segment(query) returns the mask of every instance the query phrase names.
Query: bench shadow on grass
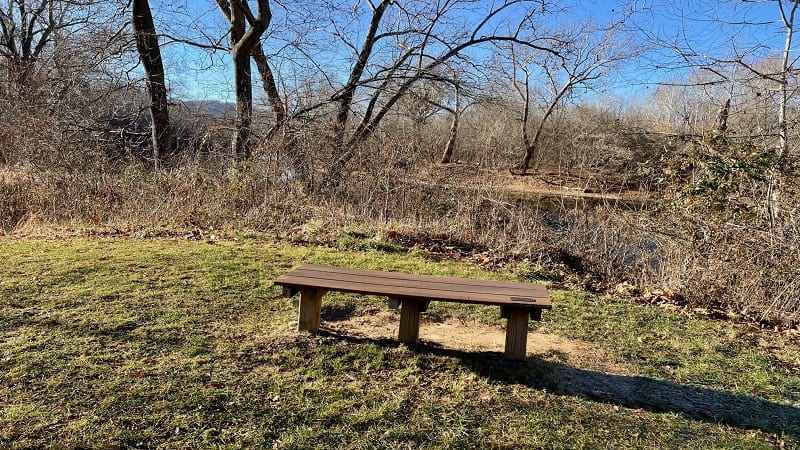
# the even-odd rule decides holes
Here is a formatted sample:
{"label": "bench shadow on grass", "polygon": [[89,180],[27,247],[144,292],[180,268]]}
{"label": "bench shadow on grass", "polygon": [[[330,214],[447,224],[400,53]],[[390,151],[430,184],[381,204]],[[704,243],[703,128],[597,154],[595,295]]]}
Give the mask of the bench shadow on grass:
{"label": "bench shadow on grass", "polygon": [[[432,343],[420,343],[410,349],[418,353],[457,358],[466,367],[480,376],[503,383],[524,385],[536,389],[545,389],[557,395],[568,395],[593,401],[656,412],[675,412],[692,419],[713,423],[720,423],[744,429],[756,429],[775,434],[786,433],[796,439],[800,439],[800,408],[773,402],[752,396],[697,386],[693,386],[641,376],[620,375],[572,367],[562,363],[545,360],[532,355],[523,361],[509,361],[499,352],[469,352],[444,348]],[[345,335],[330,331],[320,333],[355,343],[370,343],[383,347],[396,347],[401,345],[390,339],[374,339]]]}
{"label": "bench shadow on grass", "polygon": [[322,320],[329,322],[337,322],[346,320],[351,318],[356,309],[356,305],[352,303],[348,303],[343,305],[335,304],[326,304],[322,306],[321,315]]}

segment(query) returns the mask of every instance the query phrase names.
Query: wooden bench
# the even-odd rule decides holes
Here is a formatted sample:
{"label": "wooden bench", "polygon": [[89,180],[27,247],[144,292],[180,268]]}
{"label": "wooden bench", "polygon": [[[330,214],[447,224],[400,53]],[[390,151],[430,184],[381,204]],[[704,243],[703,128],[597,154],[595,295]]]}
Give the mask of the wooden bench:
{"label": "wooden bench", "polygon": [[440,301],[501,306],[501,317],[507,318],[505,356],[512,359],[525,359],[526,353],[528,319],[541,320],[541,311],[552,307],[546,288],[541,284],[493,281],[407,274],[402,273],[343,268],[319,265],[304,264],[276,280],[275,284],[283,287],[282,295],[289,298],[300,292],[298,331],[318,332],[322,298],[328,291],[336,291],[388,297],[390,307],[401,308],[400,326],[398,340],[404,343],[414,343],[418,340],[420,312],[425,312],[430,301]]}

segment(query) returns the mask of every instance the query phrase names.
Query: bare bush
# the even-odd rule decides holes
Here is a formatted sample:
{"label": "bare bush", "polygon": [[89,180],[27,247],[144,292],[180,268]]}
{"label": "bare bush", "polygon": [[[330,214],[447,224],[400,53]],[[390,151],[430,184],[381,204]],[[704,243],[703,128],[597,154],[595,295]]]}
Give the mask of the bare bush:
{"label": "bare bush", "polygon": [[[250,164],[232,169],[228,165],[190,160],[170,171],[154,172],[144,165],[128,165],[124,170],[85,172],[5,168],[0,188],[1,228],[25,230],[44,224],[73,224],[103,229],[131,230],[248,229],[275,232],[282,235],[313,220],[322,220],[334,230],[355,222],[385,229],[402,229],[411,234],[434,235],[503,256],[503,260],[524,261],[545,267],[559,266],[571,273],[588,275],[598,283],[610,285],[625,281],[643,288],[679,291],[689,306],[725,308],[763,321],[790,324],[798,322],[798,242],[797,210],[787,215],[784,221],[765,230],[757,215],[749,219],[721,215],[713,203],[680,197],[655,209],[633,210],[614,203],[578,204],[543,199],[536,201],[522,200],[498,193],[494,186],[471,188],[426,183],[416,178],[413,164],[404,163],[415,155],[410,147],[392,146],[385,142],[379,153],[344,180],[338,191],[311,195],[305,182],[290,173],[284,159],[256,156]],[[260,156],[276,155],[274,151],[264,147]],[[694,172],[695,181],[703,178]]]}

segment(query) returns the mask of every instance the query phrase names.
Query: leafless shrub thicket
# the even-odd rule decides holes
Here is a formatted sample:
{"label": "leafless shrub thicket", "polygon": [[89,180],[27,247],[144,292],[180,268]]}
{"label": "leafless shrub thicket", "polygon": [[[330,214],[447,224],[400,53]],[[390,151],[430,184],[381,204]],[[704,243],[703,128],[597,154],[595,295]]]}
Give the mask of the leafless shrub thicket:
{"label": "leafless shrub thicket", "polygon": [[[320,218],[332,228],[353,223],[443,236],[544,266],[560,264],[576,272],[591,274],[603,283],[629,282],[642,287],[667,289],[681,293],[690,305],[709,307],[725,307],[761,319],[787,323],[796,322],[798,309],[797,250],[798,231],[796,212],[787,213],[779,224],[767,225],[747,197],[763,195],[760,187],[738,180],[735,194],[696,190],[709,175],[702,164],[685,168],[684,176],[696,184],[675,181],[661,188],[662,200],[640,211],[612,204],[582,205],[518,200],[497,192],[491,185],[479,190],[425,184],[416,177],[417,168],[430,162],[408,147],[375,138],[372,144],[382,146],[379,160],[370,146],[370,157],[352,169],[335,192],[312,193],[306,180],[298,178],[293,165],[264,148],[255,154],[265,156],[239,168],[210,159],[187,160],[176,168],[154,172],[149,165],[130,165],[115,171],[4,170],[0,206],[3,229],[30,229],[41,224],[77,224],[92,228],[128,230],[189,229],[253,229],[284,234],[298,226]],[[714,202],[740,202],[726,210]],[[318,168],[305,169],[313,174]]]}

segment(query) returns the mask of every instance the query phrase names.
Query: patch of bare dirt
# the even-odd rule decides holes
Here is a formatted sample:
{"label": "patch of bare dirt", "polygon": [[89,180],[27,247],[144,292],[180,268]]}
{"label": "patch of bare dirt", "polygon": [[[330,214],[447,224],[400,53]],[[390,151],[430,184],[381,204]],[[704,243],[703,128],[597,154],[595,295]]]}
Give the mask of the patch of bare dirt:
{"label": "patch of bare dirt", "polygon": [[[527,345],[528,357],[535,357],[550,361],[555,361],[579,368],[597,370],[608,373],[624,374],[629,372],[622,361],[606,351],[587,342],[570,339],[537,331],[529,331]],[[503,352],[505,341],[505,329],[475,322],[448,318],[442,321],[427,320],[423,313],[420,328],[420,341],[437,344],[445,348],[466,351],[492,351]],[[378,339],[396,339],[399,325],[399,311],[382,310],[369,315],[357,316],[334,322],[323,322],[322,327],[336,333]]]}

